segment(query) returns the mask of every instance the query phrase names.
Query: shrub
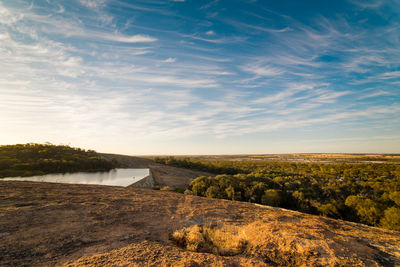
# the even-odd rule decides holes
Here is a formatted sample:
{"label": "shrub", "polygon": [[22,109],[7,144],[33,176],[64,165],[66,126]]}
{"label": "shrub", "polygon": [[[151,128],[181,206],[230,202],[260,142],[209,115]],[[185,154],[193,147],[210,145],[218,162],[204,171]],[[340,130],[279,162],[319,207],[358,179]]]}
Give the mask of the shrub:
{"label": "shrub", "polygon": [[202,252],[213,253],[218,255],[227,256],[231,256],[239,254],[245,249],[246,245],[246,241],[238,235],[228,231],[211,227],[200,225],[195,225],[174,231],[170,236],[170,239],[177,245],[188,250],[198,252]]}
{"label": "shrub", "polygon": [[381,219],[381,224],[383,227],[388,229],[400,231],[400,208],[394,207],[393,207],[386,209],[384,212],[384,216],[382,220]]}
{"label": "shrub", "polygon": [[361,196],[353,196],[353,195],[346,198],[345,205],[347,206],[354,209],[359,217],[361,222],[364,223],[371,225],[376,225],[379,221],[379,220],[382,216],[382,209],[380,205],[376,202],[368,198]]}
{"label": "shrub", "polygon": [[177,187],[173,189],[173,191],[179,193],[183,194],[184,193],[186,189],[183,187]]}
{"label": "shrub", "polygon": [[337,218],[340,216],[340,213],[336,205],[333,204],[335,203],[327,203],[329,204],[324,204],[319,206],[318,209],[319,213],[323,215],[324,216],[328,216],[332,217]]}
{"label": "shrub", "polygon": [[261,203],[265,205],[275,206],[279,206],[282,204],[283,200],[283,194],[281,190],[273,189],[267,189],[269,190],[265,190],[264,194],[261,199]]}
{"label": "shrub", "polygon": [[216,186],[213,185],[207,188],[206,193],[205,192],[206,197],[213,198],[219,198],[220,196],[219,188]]}
{"label": "shrub", "polygon": [[396,205],[400,206],[400,191],[397,191],[390,193],[389,198],[394,202],[395,202]]}

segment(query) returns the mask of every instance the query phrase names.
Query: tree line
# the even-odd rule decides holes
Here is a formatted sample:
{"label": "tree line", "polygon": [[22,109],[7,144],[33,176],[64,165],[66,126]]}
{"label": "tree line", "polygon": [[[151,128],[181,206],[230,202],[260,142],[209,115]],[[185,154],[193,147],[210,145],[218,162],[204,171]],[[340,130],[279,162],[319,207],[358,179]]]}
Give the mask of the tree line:
{"label": "tree line", "polygon": [[5,145],[0,146],[0,178],[9,177],[24,176],[41,175],[51,173],[59,173],[83,171],[107,171],[117,167],[117,161],[106,159],[94,151],[75,148],[65,145],[40,144],[28,143],[29,144]]}
{"label": "tree line", "polygon": [[250,202],[298,210],[303,212],[337,218],[400,231],[400,164],[383,164],[363,163],[359,164],[341,163],[330,164],[326,163],[308,163],[273,161],[228,161],[220,160],[216,161],[198,160],[187,158],[163,157],[156,157],[156,162],[168,165],[199,170],[219,174],[214,177],[199,177],[192,181],[188,192],[200,196]]}

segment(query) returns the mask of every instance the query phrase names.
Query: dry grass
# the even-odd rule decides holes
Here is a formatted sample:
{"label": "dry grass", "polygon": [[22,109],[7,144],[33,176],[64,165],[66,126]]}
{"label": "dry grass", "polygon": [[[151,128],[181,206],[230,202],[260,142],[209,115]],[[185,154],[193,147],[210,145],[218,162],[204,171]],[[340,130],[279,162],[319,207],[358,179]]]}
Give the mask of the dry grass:
{"label": "dry grass", "polygon": [[172,189],[172,188],[168,186],[165,186],[160,189],[162,191],[171,191]]}
{"label": "dry grass", "polygon": [[242,238],[240,234],[225,229],[221,229],[200,225],[194,225],[189,227],[183,228],[175,231],[170,235],[170,239],[177,245],[190,251],[211,253],[224,256],[233,256],[242,253],[246,247],[247,242]]}

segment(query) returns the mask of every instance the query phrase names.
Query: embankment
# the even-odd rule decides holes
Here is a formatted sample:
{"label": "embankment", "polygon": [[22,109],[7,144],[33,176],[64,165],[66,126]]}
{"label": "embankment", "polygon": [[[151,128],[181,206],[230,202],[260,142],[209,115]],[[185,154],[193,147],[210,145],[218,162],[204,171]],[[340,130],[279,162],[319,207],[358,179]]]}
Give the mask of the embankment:
{"label": "embankment", "polygon": [[151,175],[154,181],[154,185],[159,187],[168,186],[172,188],[181,187],[188,187],[191,181],[195,178],[201,176],[213,176],[215,175],[210,173],[199,171],[193,170],[174,167],[168,166],[162,164],[156,163],[150,159],[133,156],[120,155],[116,154],[100,154],[104,157],[117,160],[121,167],[130,168],[149,168],[151,172]]}
{"label": "embankment", "polygon": [[153,188],[155,185],[154,178],[153,178],[151,169],[149,169],[149,175],[134,183],[129,186],[129,187],[138,188]]}

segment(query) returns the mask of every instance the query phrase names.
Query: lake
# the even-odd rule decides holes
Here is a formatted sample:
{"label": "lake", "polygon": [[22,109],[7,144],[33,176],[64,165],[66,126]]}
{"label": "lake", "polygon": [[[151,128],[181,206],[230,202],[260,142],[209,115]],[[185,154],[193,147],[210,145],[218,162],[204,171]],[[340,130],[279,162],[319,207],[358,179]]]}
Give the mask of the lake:
{"label": "lake", "polygon": [[23,177],[12,177],[0,179],[0,180],[13,181],[22,181],[45,182],[59,183],[82,184],[94,184],[98,185],[119,186],[127,186],[140,180],[145,177],[149,175],[149,169],[118,168],[105,172],[79,172],[73,173],[53,174],[49,174],[37,176]]}

